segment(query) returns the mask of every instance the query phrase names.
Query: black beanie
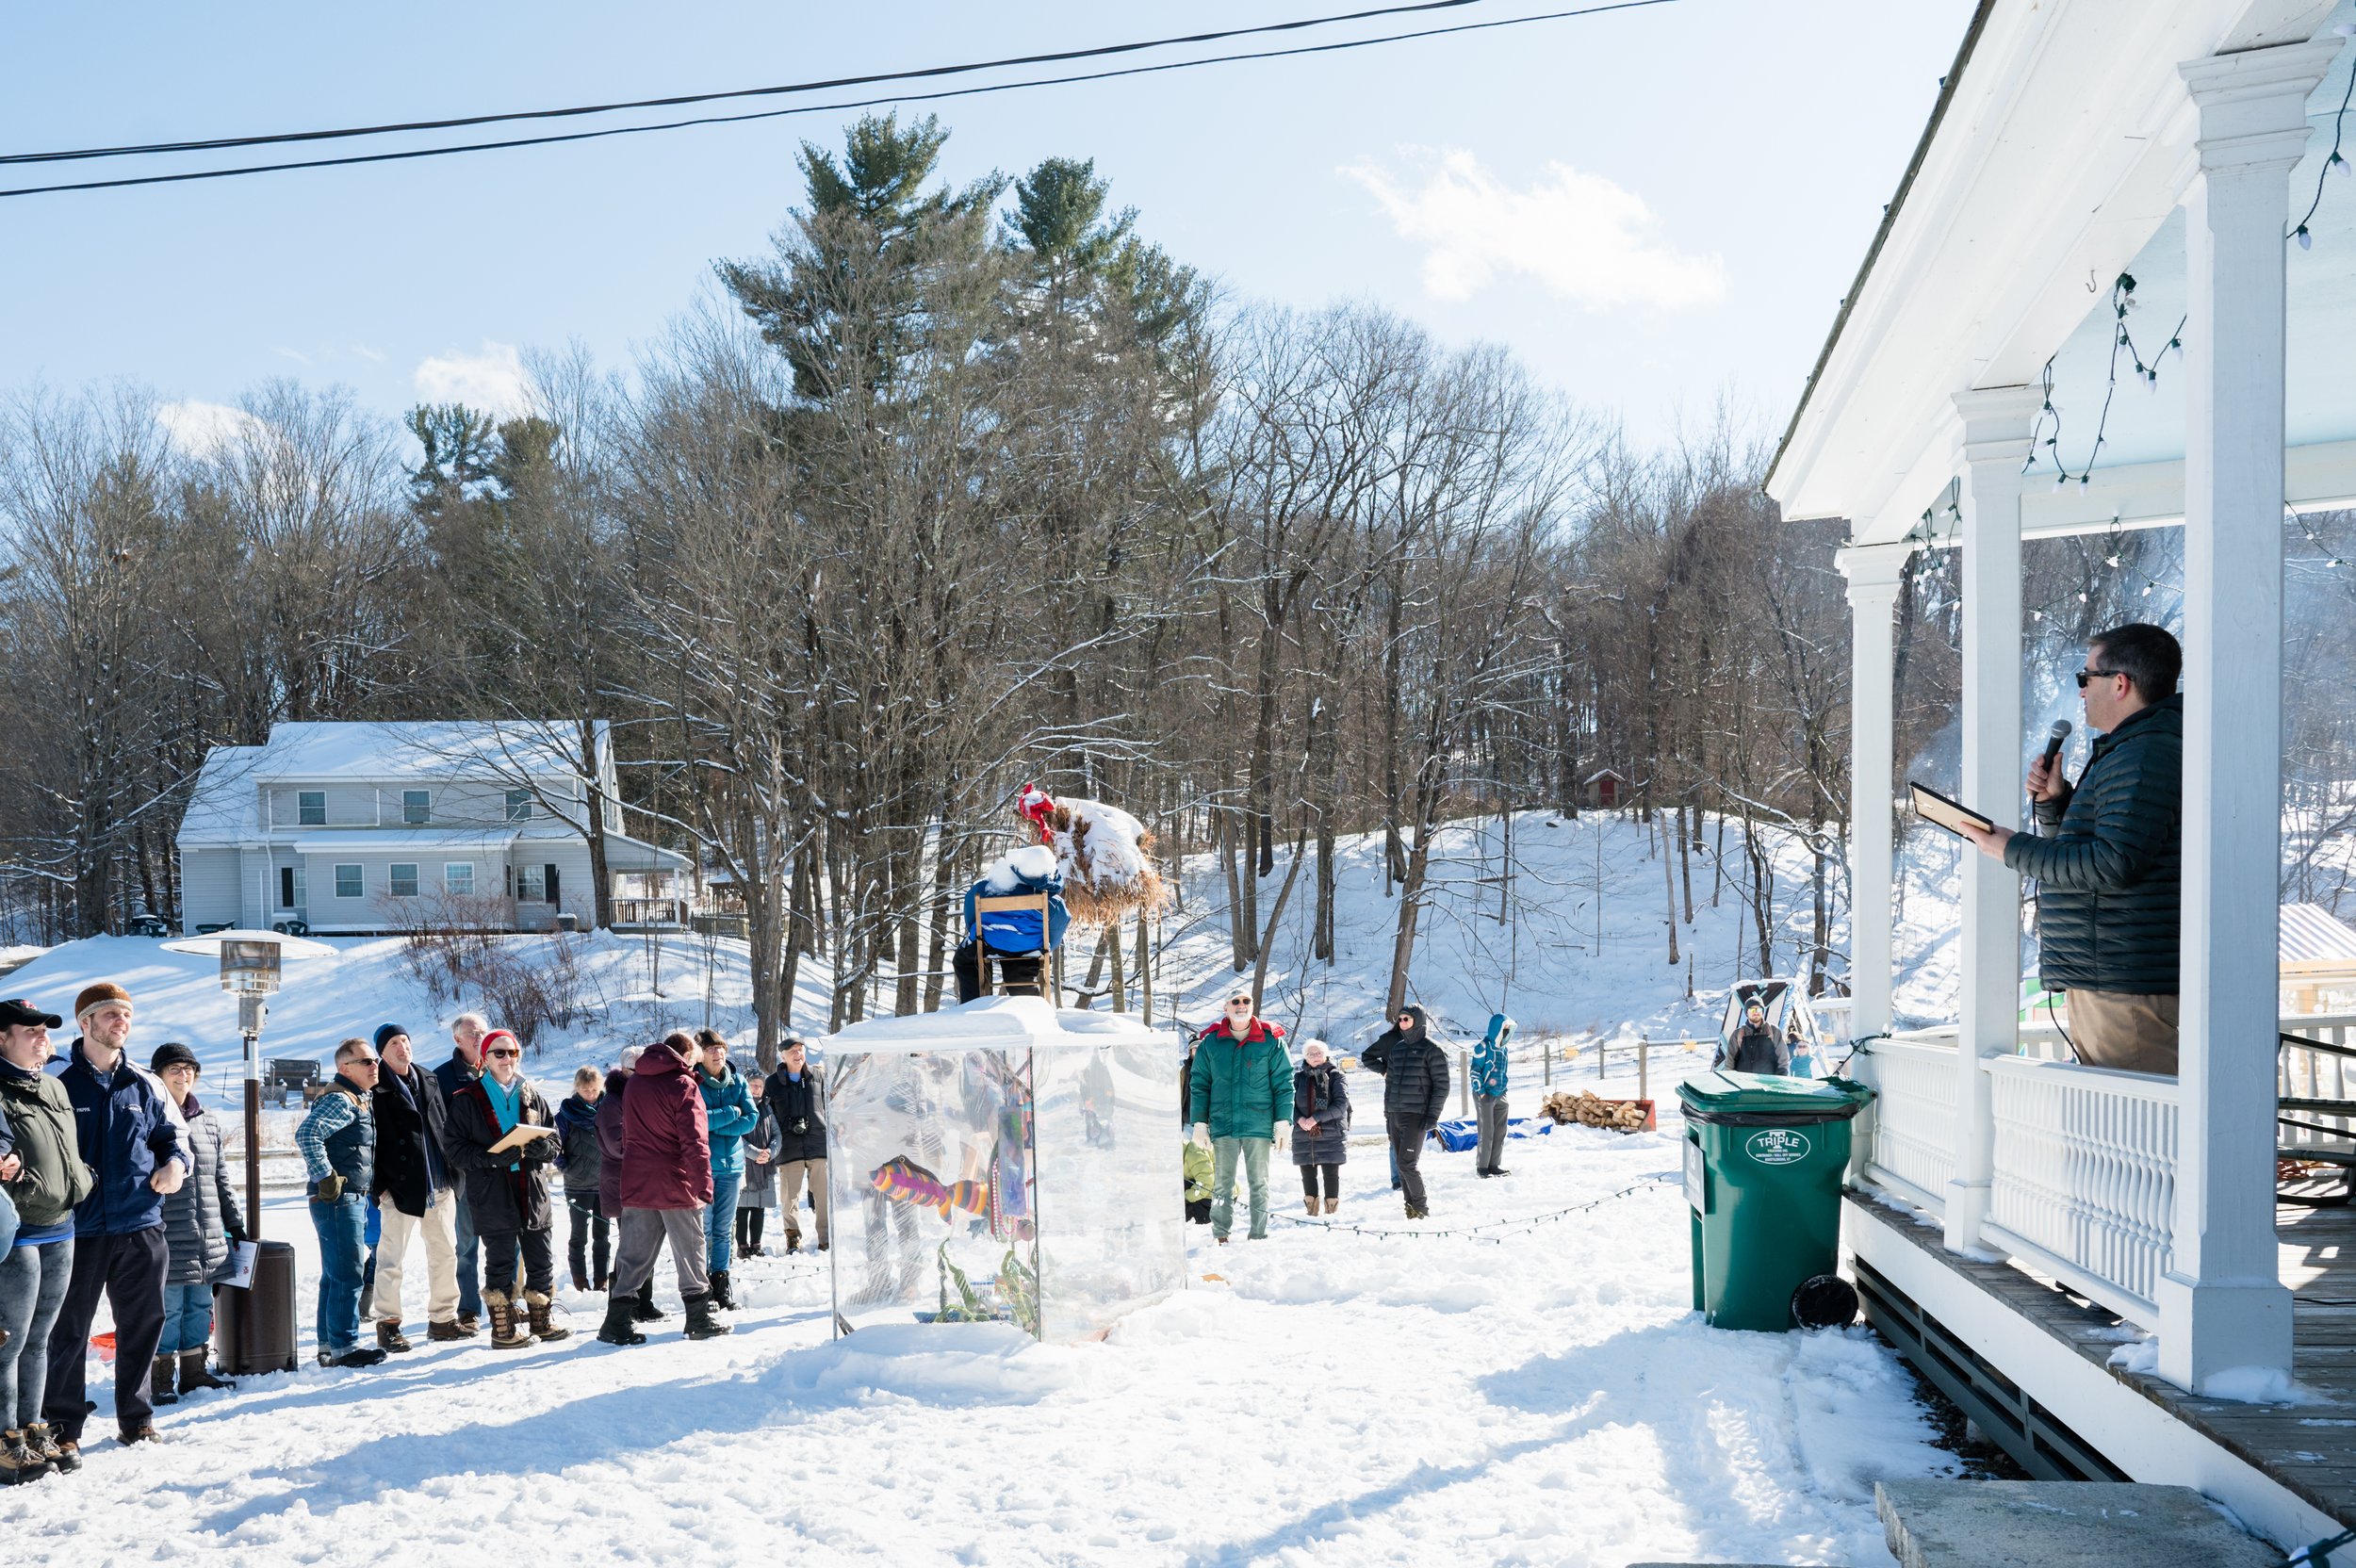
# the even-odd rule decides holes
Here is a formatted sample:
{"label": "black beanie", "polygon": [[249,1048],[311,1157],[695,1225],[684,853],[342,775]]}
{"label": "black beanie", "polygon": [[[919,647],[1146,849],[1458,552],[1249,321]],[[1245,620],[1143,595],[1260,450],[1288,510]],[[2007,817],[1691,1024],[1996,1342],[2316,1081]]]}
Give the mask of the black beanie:
{"label": "black beanie", "polygon": [[168,1068],[178,1065],[187,1065],[201,1068],[201,1064],[192,1050],[184,1043],[172,1041],[158,1046],[151,1060],[150,1070],[159,1074]]}
{"label": "black beanie", "polygon": [[404,1026],[394,1023],[386,1023],[379,1026],[373,1036],[373,1047],[381,1054],[387,1040],[396,1036],[404,1036],[409,1033]]}

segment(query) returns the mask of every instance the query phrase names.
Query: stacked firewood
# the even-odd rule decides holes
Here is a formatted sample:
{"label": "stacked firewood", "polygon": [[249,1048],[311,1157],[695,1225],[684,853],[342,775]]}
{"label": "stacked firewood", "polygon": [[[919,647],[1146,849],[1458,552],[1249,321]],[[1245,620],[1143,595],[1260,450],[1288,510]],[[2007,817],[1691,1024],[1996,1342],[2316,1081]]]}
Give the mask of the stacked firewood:
{"label": "stacked firewood", "polygon": [[1550,1093],[1542,1103],[1542,1111],[1558,1123],[1633,1131],[1642,1128],[1645,1119],[1644,1108],[1641,1103],[1631,1101],[1607,1101],[1588,1090],[1574,1096],[1566,1092]]}

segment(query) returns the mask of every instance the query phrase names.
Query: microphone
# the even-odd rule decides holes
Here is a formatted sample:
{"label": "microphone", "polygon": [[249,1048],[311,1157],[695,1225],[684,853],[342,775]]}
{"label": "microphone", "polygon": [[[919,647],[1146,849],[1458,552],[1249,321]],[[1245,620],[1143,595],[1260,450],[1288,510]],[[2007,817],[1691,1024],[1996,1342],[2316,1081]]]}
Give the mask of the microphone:
{"label": "microphone", "polygon": [[2051,728],[2047,744],[2042,755],[2043,763],[2050,768],[2055,761],[2073,728],[2071,722],[2063,718],[2055,720]]}

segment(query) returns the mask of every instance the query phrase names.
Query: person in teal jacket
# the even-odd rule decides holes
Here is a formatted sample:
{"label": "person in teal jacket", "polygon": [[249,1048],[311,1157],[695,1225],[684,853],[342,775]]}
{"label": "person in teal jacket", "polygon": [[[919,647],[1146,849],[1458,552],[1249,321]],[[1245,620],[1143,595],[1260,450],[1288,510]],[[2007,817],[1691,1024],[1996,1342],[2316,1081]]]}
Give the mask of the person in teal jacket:
{"label": "person in teal jacket", "polygon": [[1268,1207],[1268,1174],[1270,1152],[1287,1138],[1293,1100],[1293,1069],[1281,1026],[1256,1018],[1250,990],[1236,989],[1227,1000],[1224,1018],[1198,1037],[1188,1084],[1193,1143],[1212,1152],[1214,1165],[1210,1217],[1216,1242],[1225,1245],[1231,1229],[1235,1178],[1238,1160],[1244,1165],[1250,1190],[1250,1238],[1265,1238]]}
{"label": "person in teal jacket", "polygon": [[712,1305],[723,1310],[735,1310],[729,1278],[736,1207],[744,1171],[743,1138],[758,1126],[759,1113],[744,1076],[728,1067],[728,1042],[714,1030],[698,1031],[699,1060],[695,1071],[708,1119],[713,1195],[704,1213]]}
{"label": "person in teal jacket", "polygon": [[1472,1092],[1478,1125],[1477,1173],[1482,1177],[1499,1177],[1511,1174],[1499,1163],[1507,1131],[1508,1048],[1516,1024],[1501,1012],[1493,1014],[1483,1039],[1476,1048],[1472,1059]]}

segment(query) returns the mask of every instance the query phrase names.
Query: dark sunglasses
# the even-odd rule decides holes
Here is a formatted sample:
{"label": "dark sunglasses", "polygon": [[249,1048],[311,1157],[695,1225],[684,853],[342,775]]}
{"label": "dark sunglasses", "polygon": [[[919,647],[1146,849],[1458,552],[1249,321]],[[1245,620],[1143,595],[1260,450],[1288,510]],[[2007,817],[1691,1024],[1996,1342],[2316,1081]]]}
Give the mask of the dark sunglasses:
{"label": "dark sunglasses", "polygon": [[346,1065],[350,1067],[368,1067],[374,1068],[380,1066],[380,1059],[375,1056],[366,1058],[352,1058]]}
{"label": "dark sunglasses", "polygon": [[2127,672],[2109,670],[2082,670],[2075,677],[2078,688],[2082,691],[2087,687],[2091,680],[2099,678],[2108,678],[2115,676],[2123,676]]}
{"label": "dark sunglasses", "polygon": [[494,1058],[516,1058],[520,1056],[520,1051],[513,1049],[495,1049],[485,1054]]}

